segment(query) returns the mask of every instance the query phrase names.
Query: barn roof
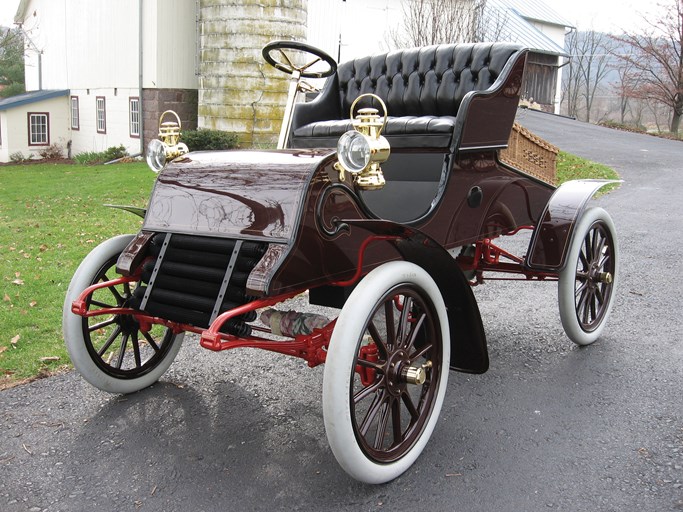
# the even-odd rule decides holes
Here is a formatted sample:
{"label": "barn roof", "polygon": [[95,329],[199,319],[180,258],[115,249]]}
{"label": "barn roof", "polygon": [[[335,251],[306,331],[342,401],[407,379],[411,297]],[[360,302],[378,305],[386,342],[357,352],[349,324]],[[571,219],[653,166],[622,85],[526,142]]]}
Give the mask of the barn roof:
{"label": "barn roof", "polygon": [[570,28],[575,28],[575,27],[541,0],[496,0],[505,5],[510,9],[514,10],[519,15],[526,20],[535,21]]}
{"label": "barn roof", "polygon": [[535,0],[489,0],[486,7],[497,10],[501,34],[496,34],[497,38],[508,39],[521,44],[536,52],[567,57],[569,56],[563,47],[559,45],[535,26],[535,24],[545,24],[559,27],[572,28],[571,25],[544,4]]}
{"label": "barn roof", "polygon": [[24,105],[58,97],[69,95],[69,89],[64,90],[46,90],[34,91],[21,94],[2,99],[0,101],[0,111],[6,110]]}

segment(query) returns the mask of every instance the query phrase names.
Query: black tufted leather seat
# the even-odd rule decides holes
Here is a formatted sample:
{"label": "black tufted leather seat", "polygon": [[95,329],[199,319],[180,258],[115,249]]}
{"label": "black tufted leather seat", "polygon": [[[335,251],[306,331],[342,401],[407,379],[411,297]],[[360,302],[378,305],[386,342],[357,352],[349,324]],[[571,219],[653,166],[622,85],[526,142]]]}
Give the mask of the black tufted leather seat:
{"label": "black tufted leather seat", "polygon": [[[393,148],[451,148],[456,141],[456,137],[463,115],[459,115],[461,104],[469,93],[490,89],[504,70],[507,63],[523,47],[509,43],[477,43],[438,45],[397,51],[348,61],[339,66],[336,74],[329,78],[322,93],[313,102],[297,105],[293,117],[290,144],[294,148],[335,147],[339,136],[352,127],[349,120],[350,106],[360,94],[373,93],[385,100],[390,118],[383,133]],[[370,100],[364,104],[362,100],[357,108],[371,105]]]}

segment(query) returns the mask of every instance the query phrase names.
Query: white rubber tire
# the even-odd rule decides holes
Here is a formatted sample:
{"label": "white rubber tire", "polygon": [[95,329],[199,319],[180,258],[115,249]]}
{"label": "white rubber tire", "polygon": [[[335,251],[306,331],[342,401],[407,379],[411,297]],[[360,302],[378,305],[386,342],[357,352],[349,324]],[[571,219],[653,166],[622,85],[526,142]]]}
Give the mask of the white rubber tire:
{"label": "white rubber tire", "polygon": [[[422,452],[434,429],[443,403],[447,385],[450,356],[450,342],[448,318],[445,304],[436,284],[424,269],[411,263],[399,261],[384,264],[368,274],[351,294],[339,316],[329,345],[324,372],[323,391],[323,408],[326,433],[332,452],[343,469],[354,478],[364,483],[377,484],[387,482],[399,476],[411,466]],[[355,359],[365,327],[377,304],[388,291],[401,284],[407,284],[420,289],[431,303],[441,332],[442,365],[431,411],[420,436],[401,458],[391,463],[378,463],[367,456],[357,441],[352,423],[351,398],[351,389],[355,366]]]}
{"label": "white rubber tire", "polygon": [[153,369],[143,375],[133,378],[118,378],[102,370],[93,360],[87,348],[83,330],[83,318],[71,312],[71,303],[77,299],[84,289],[91,285],[95,276],[106,263],[120,254],[132,239],[134,235],[121,235],[105,241],[93,249],[80,264],[73,277],[67,291],[63,309],[63,335],[69,355],[74,366],[84,379],[98,389],[112,393],[121,393],[125,394],[135,392],[147,387],[154,383],[164,374],[175,358],[182,344],[183,333],[176,335],[169,350]]}
{"label": "white rubber tire", "polygon": [[[599,207],[594,207],[584,211],[575,228],[573,238],[567,254],[567,263],[559,275],[558,292],[558,300],[561,322],[567,336],[575,343],[582,346],[591,344],[599,338],[604,329],[612,309],[619,278],[619,252],[615,226],[609,214],[603,209]],[[577,311],[576,296],[577,267],[585,238],[594,226],[598,223],[608,232],[608,236],[611,240],[612,276],[612,282],[603,312],[597,322],[593,322],[589,329],[585,328],[579,320]]]}

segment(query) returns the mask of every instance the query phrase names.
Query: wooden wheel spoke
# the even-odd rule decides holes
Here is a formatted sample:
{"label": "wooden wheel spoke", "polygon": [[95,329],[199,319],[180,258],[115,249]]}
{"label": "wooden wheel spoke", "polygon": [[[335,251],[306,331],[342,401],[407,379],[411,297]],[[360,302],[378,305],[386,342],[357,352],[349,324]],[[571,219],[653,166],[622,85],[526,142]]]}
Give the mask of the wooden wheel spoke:
{"label": "wooden wheel spoke", "polygon": [[402,400],[411,417],[411,423],[417,420],[419,416],[418,410],[413,403],[412,399],[409,393],[403,392],[401,395]]}
{"label": "wooden wheel spoke", "polygon": [[589,281],[585,280],[581,282],[580,286],[577,287],[575,291],[575,296],[579,296],[583,294],[584,292],[588,287],[588,282]]}
{"label": "wooden wheel spoke", "polygon": [[[606,245],[606,240],[603,236],[599,236],[599,238],[595,244],[593,249],[593,261],[599,261],[601,258],[603,250]],[[596,238],[599,234],[596,230]]]}
{"label": "wooden wheel spoke", "polygon": [[117,306],[121,306],[125,301],[124,297],[123,297],[115,287],[111,286],[107,288],[117,301]]}
{"label": "wooden wheel spoke", "polygon": [[402,434],[401,419],[401,400],[395,399],[391,402],[392,418],[393,441],[393,445],[397,445],[401,442],[403,438]]}
{"label": "wooden wheel spoke", "polygon": [[90,326],[88,328],[89,332],[92,332],[109,326],[115,323],[116,321],[116,317],[111,317],[111,318]]}
{"label": "wooden wheel spoke", "polygon": [[370,361],[363,359],[358,359],[357,362],[358,365],[367,368],[369,368],[381,373],[385,373],[385,363],[378,361],[379,362]]}
{"label": "wooden wheel spoke", "polygon": [[125,355],[128,342],[129,336],[128,334],[124,334],[122,337],[121,345],[119,354],[118,355],[117,362],[115,367],[119,369],[121,369]]}
{"label": "wooden wheel spoke", "polygon": [[383,381],[379,380],[368,387],[364,387],[357,393],[353,397],[354,404],[358,404],[362,400],[379,390],[382,391],[381,386]]}
{"label": "wooden wheel spoke", "polygon": [[590,320],[591,322],[597,318],[598,304],[597,296],[596,296],[595,292],[592,292],[589,306],[590,310]]}
{"label": "wooden wheel spoke", "polygon": [[378,421],[377,429],[375,433],[374,448],[379,451],[383,446],[386,433],[388,427],[392,400],[390,397],[388,400],[384,401],[380,410],[380,415]]}
{"label": "wooden wheel spoke", "polygon": [[411,297],[405,297],[403,304],[403,308],[399,319],[399,323],[397,337],[397,343],[396,347],[400,346],[400,344],[404,342],[408,332],[410,312],[412,308],[413,301]]}
{"label": "wooden wheel spoke", "polygon": [[382,358],[386,359],[388,356],[388,349],[387,345],[388,341],[383,340],[381,334],[375,325],[373,320],[371,320],[368,325],[368,330],[379,351]]}
{"label": "wooden wheel spoke", "polygon": [[584,311],[590,299],[590,291],[586,286],[579,296],[577,303],[577,312],[579,312]]}
{"label": "wooden wheel spoke", "polygon": [[603,289],[602,287],[598,287],[595,291],[595,296],[597,303],[601,308],[604,303],[605,303],[605,294],[603,293]]}
{"label": "wooden wheel spoke", "polygon": [[160,348],[159,347],[149,332],[142,332],[141,330],[141,333],[150,346],[152,347],[155,352],[159,352]]}
{"label": "wooden wheel spoke", "polygon": [[385,313],[385,321],[387,333],[387,337],[386,342],[387,348],[392,348],[390,347],[396,346],[396,335],[394,315],[394,305],[393,300],[387,300],[384,305]]}
{"label": "wooden wheel spoke", "polygon": [[384,396],[384,390],[380,390],[380,392],[376,394],[360,426],[359,427],[359,431],[362,436],[366,435],[373,421],[384,404],[385,403]]}
{"label": "wooden wheel spoke", "polygon": [[580,311],[582,311],[582,320],[584,324],[590,323],[590,316],[593,310],[594,312],[593,297],[593,293],[588,289],[582,298],[580,306]]}
{"label": "wooden wheel spoke", "polygon": [[136,330],[131,336],[136,368],[140,368],[142,366],[138,333]]}
{"label": "wooden wheel spoke", "polygon": [[609,268],[609,263],[611,259],[609,248],[608,249],[605,253],[601,255],[598,265],[599,270],[604,270],[608,268]]}
{"label": "wooden wheel spoke", "polygon": [[413,326],[412,330],[409,337],[404,346],[405,350],[410,350],[413,346],[423,324],[426,318],[426,314],[422,312],[422,314],[418,320]]}
{"label": "wooden wheel spoke", "polygon": [[121,327],[117,325],[117,327],[110,335],[105,343],[98,351],[98,356],[102,357],[112,344],[121,332]]}
{"label": "wooden wheel spoke", "polygon": [[421,348],[416,352],[410,355],[410,359],[413,363],[421,357],[422,357],[429,352],[433,348],[433,344],[432,343],[428,343],[428,344]]}
{"label": "wooden wheel spoke", "polygon": [[113,308],[118,306],[99,301],[91,299],[90,303],[88,303],[92,306],[93,305],[102,308]]}

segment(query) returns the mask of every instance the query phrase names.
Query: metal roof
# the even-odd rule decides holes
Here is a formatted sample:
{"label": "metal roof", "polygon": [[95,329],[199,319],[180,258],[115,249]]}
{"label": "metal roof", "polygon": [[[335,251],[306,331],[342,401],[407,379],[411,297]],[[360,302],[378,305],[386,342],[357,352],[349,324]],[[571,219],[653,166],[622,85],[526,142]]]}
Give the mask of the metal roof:
{"label": "metal roof", "polygon": [[[498,14],[495,15],[501,25],[497,30],[501,32],[491,36],[501,40],[509,40],[523,45],[533,51],[540,53],[569,57],[564,48],[547,36],[533,25],[531,21],[554,24],[554,23],[523,17],[512,5],[524,2],[522,0],[488,0],[487,4],[487,8],[496,10]],[[528,3],[532,0],[523,0]]]}
{"label": "metal roof", "polygon": [[0,111],[6,110],[24,105],[33,103],[49,99],[68,95],[70,90],[66,89],[64,90],[45,90],[29,92],[6,98],[0,100]]}
{"label": "metal roof", "polygon": [[493,0],[504,5],[518,14],[523,18],[529,20],[537,21],[562,27],[575,28],[572,24],[548,6],[541,0]]}
{"label": "metal roof", "polygon": [[17,10],[15,14],[14,21],[16,23],[23,23],[25,17],[25,13],[28,6],[29,0],[20,0]]}

